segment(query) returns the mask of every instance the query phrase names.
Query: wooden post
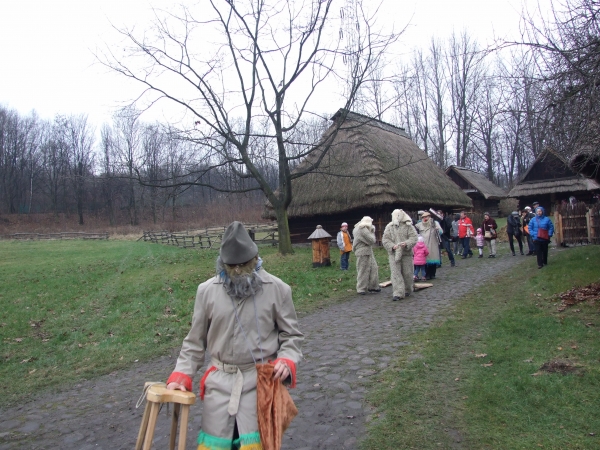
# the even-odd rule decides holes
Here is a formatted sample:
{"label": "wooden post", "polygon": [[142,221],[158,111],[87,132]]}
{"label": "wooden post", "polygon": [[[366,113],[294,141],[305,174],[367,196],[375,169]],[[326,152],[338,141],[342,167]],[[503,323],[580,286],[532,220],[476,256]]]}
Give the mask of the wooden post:
{"label": "wooden post", "polygon": [[590,244],[592,243],[592,237],[591,218],[590,209],[588,209],[586,213],[587,234],[587,239]]}
{"label": "wooden post", "polygon": [[554,213],[555,219],[555,243],[557,246],[561,245],[563,241],[562,230],[562,219],[561,215],[557,209]]}

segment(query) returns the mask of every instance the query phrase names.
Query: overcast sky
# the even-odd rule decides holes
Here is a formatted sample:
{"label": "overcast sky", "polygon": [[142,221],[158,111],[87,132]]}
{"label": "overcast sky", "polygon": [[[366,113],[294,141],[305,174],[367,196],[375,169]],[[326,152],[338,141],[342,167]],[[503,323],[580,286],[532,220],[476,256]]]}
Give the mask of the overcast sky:
{"label": "overcast sky", "polygon": [[[146,28],[152,16],[151,5],[165,10],[181,1],[165,0],[0,0],[0,104],[18,111],[24,115],[35,109],[41,117],[51,119],[57,114],[88,114],[92,123],[98,126],[109,121],[114,109],[133,98],[139,87],[121,76],[111,72],[96,61],[94,54],[98,48],[117,43],[119,37],[111,25],[133,27],[142,30]],[[519,32],[520,16],[523,2],[533,6],[537,0],[384,0],[386,4],[383,14],[386,20],[393,22],[397,31],[409,24],[401,42],[407,55],[415,48],[426,48],[432,36],[445,39],[455,30],[459,32],[465,29],[483,46],[495,37],[516,38]],[[338,108],[333,105],[332,112]]]}

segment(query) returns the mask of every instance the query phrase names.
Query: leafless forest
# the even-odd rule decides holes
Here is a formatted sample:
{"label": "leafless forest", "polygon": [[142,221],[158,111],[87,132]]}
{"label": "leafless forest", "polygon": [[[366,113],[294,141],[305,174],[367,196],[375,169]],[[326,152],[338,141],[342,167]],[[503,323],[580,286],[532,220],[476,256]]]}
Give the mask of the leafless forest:
{"label": "leafless forest", "polygon": [[[385,50],[396,37],[381,38],[379,49],[361,47],[355,54],[360,74],[349,75],[347,105],[332,105],[333,110],[310,115],[312,119],[294,122],[293,133],[286,136],[268,129],[247,129],[244,147],[234,147],[229,128],[210,140],[193,138],[194,130],[177,128],[167,123],[144,123],[140,111],[133,106],[115,112],[112,122],[100,125],[90,123],[85,115],[59,116],[49,121],[0,106],[0,233],[15,230],[106,228],[110,230],[177,229],[224,223],[241,216],[250,221],[259,221],[267,191],[271,192],[292,180],[281,175],[296,166],[309,147],[317,143],[328,123],[327,118],[342,106],[404,128],[429,157],[443,168],[453,164],[474,169],[501,186],[511,187],[541,152],[549,147],[568,157],[584,151],[598,161],[598,92],[600,69],[600,3],[596,0],[577,0],[569,2],[552,1],[551,15],[534,19],[535,11],[523,12],[522,37],[518,42],[500,42],[485,48],[465,32],[452,35],[443,40],[432,39],[428,48],[416,49],[410,59],[398,64]],[[282,99],[288,86],[282,81],[275,91]],[[378,55],[365,63],[364,53],[369,49]],[[327,10],[319,20],[327,20]],[[226,28],[226,35],[237,32]]]}

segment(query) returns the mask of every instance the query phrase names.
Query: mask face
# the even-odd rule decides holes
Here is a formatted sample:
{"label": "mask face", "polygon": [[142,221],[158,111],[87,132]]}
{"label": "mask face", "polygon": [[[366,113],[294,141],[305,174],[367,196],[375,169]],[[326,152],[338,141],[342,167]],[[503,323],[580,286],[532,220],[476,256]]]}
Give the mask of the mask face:
{"label": "mask face", "polygon": [[225,270],[228,276],[232,279],[234,279],[245,275],[249,275],[253,272],[257,265],[258,258],[256,257],[246,263],[234,265],[223,264]]}

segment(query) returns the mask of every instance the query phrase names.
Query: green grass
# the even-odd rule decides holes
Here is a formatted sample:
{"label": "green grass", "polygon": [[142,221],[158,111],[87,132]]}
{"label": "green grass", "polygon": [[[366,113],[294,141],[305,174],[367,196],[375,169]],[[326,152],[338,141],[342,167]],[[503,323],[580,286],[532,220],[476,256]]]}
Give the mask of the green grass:
{"label": "green grass", "polygon": [[[87,379],[131,366],[132,362],[149,360],[180,346],[189,328],[197,284],[214,275],[217,250],[193,250],[141,242],[119,241],[0,241],[0,279],[2,283],[0,294],[0,332],[1,346],[0,383],[4,390],[0,405],[10,404],[42,389]],[[332,267],[312,268],[312,252],[310,248],[297,248],[294,255],[284,257],[278,254],[276,247],[266,246],[260,249],[266,270],[283,279],[292,286],[294,301],[299,314],[306,314],[330,303],[340,301],[355,293],[356,275],[353,258],[349,272],[339,271],[339,252],[332,248]],[[382,279],[389,274],[385,253],[379,248],[377,253],[382,265]]]}
{"label": "green grass", "polygon": [[[521,264],[514,272],[500,275],[494,282],[474,291],[460,301],[453,315],[438,325],[411,339],[417,344],[401,349],[398,358],[374,384],[369,400],[377,410],[362,448],[369,449],[416,448],[476,448],[491,449],[544,448],[549,449],[598,448],[600,436],[600,332],[599,302],[579,304],[559,313],[556,294],[572,287],[599,281],[600,253],[595,245],[552,254],[551,264],[543,270]],[[576,373],[566,375],[541,371],[541,365],[553,361],[568,361],[577,367]]]}

